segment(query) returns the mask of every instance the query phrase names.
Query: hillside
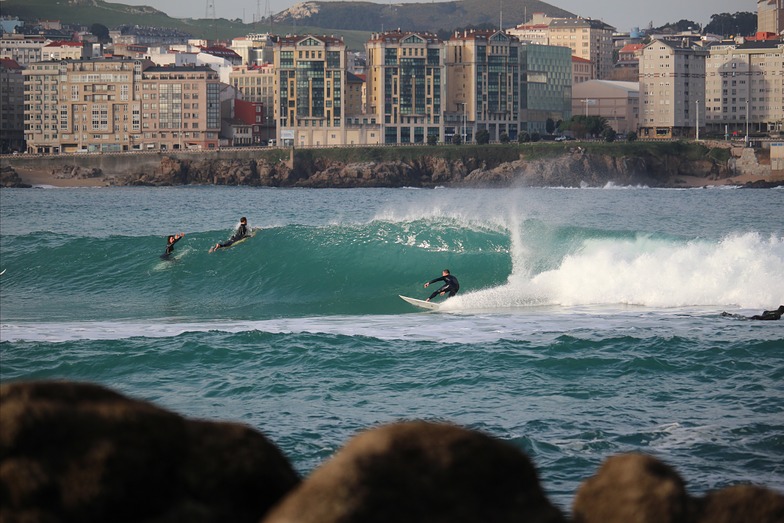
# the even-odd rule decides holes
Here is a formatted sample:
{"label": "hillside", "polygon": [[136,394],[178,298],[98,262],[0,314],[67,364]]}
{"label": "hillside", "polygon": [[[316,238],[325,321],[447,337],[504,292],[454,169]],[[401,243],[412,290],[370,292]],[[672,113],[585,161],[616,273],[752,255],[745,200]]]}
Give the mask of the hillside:
{"label": "hillside", "polygon": [[[338,29],[349,28],[370,31],[398,28],[417,31],[450,31],[459,27],[487,25],[498,27],[500,15],[501,1],[488,5],[485,0],[457,0],[448,2],[387,4],[367,2],[321,2],[313,1],[300,3],[275,15],[274,20],[279,23],[290,23],[294,21],[305,24]],[[551,16],[570,17],[574,14],[539,0],[507,0],[503,5],[503,22],[506,27],[523,22],[526,14],[530,15],[535,12],[542,12]]]}
{"label": "hillside", "polygon": [[64,23],[85,25],[89,27],[92,23],[99,23],[111,28],[121,25],[134,25],[177,29],[189,33],[196,38],[225,39],[241,36],[255,32],[299,33],[332,34],[343,37],[350,49],[361,49],[365,42],[370,36],[368,31],[342,29],[338,32],[333,29],[313,26],[304,22],[283,23],[270,26],[266,23],[245,24],[238,20],[216,19],[182,19],[169,17],[167,14],[147,6],[133,6],[96,0],[2,0],[2,16],[16,16],[23,20],[34,20],[38,19],[59,20]]}
{"label": "hillside", "polygon": [[[100,0],[2,0],[3,16],[17,16],[24,20],[41,18],[85,25],[99,23],[111,28],[124,24],[173,28],[187,32],[196,37],[226,39],[254,32],[333,34],[343,36],[350,49],[361,49],[370,32],[396,28],[420,31],[450,31],[456,28],[486,25],[498,27],[501,1],[489,8],[484,0],[457,0],[448,2],[395,4],[363,2],[306,2],[298,4],[273,16],[272,23],[243,24],[240,20],[215,19],[179,19],[147,6],[132,6]],[[503,5],[503,18],[505,27],[523,22],[526,13],[543,12],[553,16],[574,16],[570,13],[540,0],[507,0]]]}

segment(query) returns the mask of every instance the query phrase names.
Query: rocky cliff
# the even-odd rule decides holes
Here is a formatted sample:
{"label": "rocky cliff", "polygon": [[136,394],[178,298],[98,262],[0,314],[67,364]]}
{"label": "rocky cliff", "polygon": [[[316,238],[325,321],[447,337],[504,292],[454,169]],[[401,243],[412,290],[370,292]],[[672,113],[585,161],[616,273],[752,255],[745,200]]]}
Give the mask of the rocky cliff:
{"label": "rocky cliff", "polygon": [[523,152],[517,160],[508,161],[492,158],[461,157],[453,159],[429,155],[406,159],[374,161],[342,161],[323,156],[296,159],[292,168],[282,162],[272,164],[264,160],[192,160],[163,157],[159,169],[135,173],[119,178],[114,182],[123,185],[168,185],[193,184],[317,187],[390,187],[413,186],[421,187],[446,186],[502,187],[517,186],[562,186],[566,187],[601,186],[611,183],[622,185],[646,185],[656,187],[679,186],[679,177],[688,176],[716,179],[732,176],[728,164],[709,159],[691,160],[675,155],[657,157],[653,155],[621,156],[592,153],[576,146],[556,156],[530,159]]}
{"label": "rocky cliff", "polygon": [[431,187],[440,186],[463,187],[601,187],[608,184],[659,187],[680,187],[694,185],[695,180],[725,183],[732,177],[746,173],[761,176],[770,175],[770,164],[757,158],[764,153],[746,149],[733,156],[728,149],[709,148],[694,144],[619,145],[615,146],[577,145],[556,147],[551,144],[542,146],[476,146],[423,148],[418,147],[296,150],[286,159],[286,152],[278,150],[277,156],[255,150],[242,150],[161,155],[124,155],[85,157],[22,158],[7,162],[1,184],[5,186],[22,186],[27,181],[15,174],[14,165],[26,171],[44,170],[51,179],[73,178],[95,180],[97,185],[231,185],[327,188],[376,187]]}

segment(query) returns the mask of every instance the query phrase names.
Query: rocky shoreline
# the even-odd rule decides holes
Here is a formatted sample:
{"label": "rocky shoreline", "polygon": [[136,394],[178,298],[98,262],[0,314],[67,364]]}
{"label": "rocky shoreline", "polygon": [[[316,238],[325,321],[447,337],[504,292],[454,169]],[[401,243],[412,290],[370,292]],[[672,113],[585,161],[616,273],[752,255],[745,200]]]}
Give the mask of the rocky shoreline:
{"label": "rocky shoreline", "polygon": [[590,152],[580,146],[572,146],[557,155],[543,158],[521,152],[516,159],[497,159],[491,156],[448,158],[432,155],[377,161],[341,161],[316,153],[299,158],[292,153],[290,161],[272,161],[260,155],[247,154],[242,157],[223,157],[204,155],[156,155],[131,157],[118,168],[116,162],[107,167],[95,162],[63,159],[31,165],[21,162],[4,162],[0,171],[0,187],[31,187],[37,185],[72,186],[143,186],[222,185],[323,188],[396,187],[601,187],[608,185],[675,188],[714,185],[735,185],[755,188],[774,187],[784,184],[784,172],[771,172],[770,163],[753,150],[740,148],[725,162],[708,157],[693,160],[677,154],[659,155],[652,154],[616,155]]}
{"label": "rocky shoreline", "polygon": [[736,485],[697,496],[690,495],[676,469],[644,453],[610,456],[594,475],[581,483],[569,515],[548,500],[531,459],[516,447],[481,432],[446,423],[407,421],[371,428],[355,436],[306,478],[300,478],[277,446],[264,435],[242,424],[191,420],[143,401],[135,400],[98,385],[69,382],[18,382],[0,386],[0,520],[35,522],[79,521],[83,523],[113,521],[276,523],[403,522],[474,523],[478,521],[550,523],[779,523],[784,520],[784,495],[761,486]]}

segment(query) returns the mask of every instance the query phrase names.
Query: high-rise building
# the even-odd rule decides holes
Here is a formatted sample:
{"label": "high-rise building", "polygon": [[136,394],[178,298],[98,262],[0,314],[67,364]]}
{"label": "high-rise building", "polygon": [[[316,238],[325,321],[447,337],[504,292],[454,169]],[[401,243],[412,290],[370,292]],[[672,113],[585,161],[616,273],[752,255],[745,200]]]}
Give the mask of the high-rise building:
{"label": "high-rise building", "polygon": [[757,31],[764,33],[782,34],[784,31],[784,0],[757,0],[758,20],[758,24]]}
{"label": "high-rise building", "polygon": [[15,60],[3,57],[0,61],[0,152],[18,151],[23,150],[24,140],[24,85],[23,68]]}
{"label": "high-rise building", "polygon": [[556,122],[572,119],[572,54],[569,48],[551,45],[522,44],[520,53],[521,67],[521,131],[545,133],[548,118]]}
{"label": "high-rise building", "polygon": [[444,67],[441,42],[435,34],[426,33],[404,32],[398,30],[373,34],[366,44],[367,57],[366,80],[367,113],[374,116],[382,127],[384,136],[383,142],[388,144],[399,143],[425,143],[431,135],[440,141],[443,136],[442,114],[443,110]]}
{"label": "high-rise building", "polygon": [[274,112],[277,125],[277,140],[280,145],[315,146],[340,145],[351,142],[347,141],[345,95],[347,75],[346,58],[346,46],[343,40],[338,38],[307,35],[281,37],[276,43],[274,57],[276,92]]}
{"label": "high-rise building", "polygon": [[490,141],[499,141],[504,134],[513,140],[517,138],[520,127],[520,116],[521,104],[520,43],[518,39],[501,31],[482,30],[457,32],[445,43],[446,95],[443,109],[446,139],[456,135],[469,142],[474,141],[477,131],[488,131]]}
{"label": "high-rise building", "polygon": [[[673,41],[654,40],[643,49],[640,60],[640,137],[667,138],[687,136],[693,133],[698,122],[698,114],[704,105],[705,91],[706,59],[708,51],[695,46],[682,47]],[[704,125],[704,118],[699,121],[700,126]]]}
{"label": "high-rise building", "polygon": [[705,107],[705,123],[709,129],[719,132],[727,131],[745,136],[748,124],[750,132],[781,131],[784,124],[784,90],[781,79],[784,75],[784,43],[777,41],[757,41],[728,45],[715,45],[711,47],[706,66]]}

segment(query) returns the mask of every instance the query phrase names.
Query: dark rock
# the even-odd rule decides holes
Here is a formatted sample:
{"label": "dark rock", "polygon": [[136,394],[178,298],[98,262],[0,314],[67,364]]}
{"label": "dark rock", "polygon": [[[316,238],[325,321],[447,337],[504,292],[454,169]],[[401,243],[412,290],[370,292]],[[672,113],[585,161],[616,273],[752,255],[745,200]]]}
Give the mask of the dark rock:
{"label": "dark rock", "polygon": [[316,470],[265,519],[264,523],[296,522],[301,523],[400,522],[414,523],[509,522],[565,522],[562,515],[546,498],[539,483],[535,469],[527,457],[515,447],[478,432],[451,425],[417,421],[393,424],[367,431],[355,437],[329,461]]}
{"label": "dark rock", "polygon": [[746,485],[739,485],[712,492],[703,498],[700,513],[696,520],[697,523],[781,523],[784,519],[784,496],[771,490],[756,486]]}
{"label": "dark rock", "polygon": [[29,188],[33,186],[23,183],[17,172],[11,167],[7,165],[3,165],[0,169],[0,187],[17,188]]}
{"label": "dark rock", "polygon": [[258,432],[238,424],[191,421],[148,403],[131,399],[96,385],[52,382],[7,383],[0,386],[0,521],[122,522],[127,521],[256,522],[299,481],[291,466],[274,445]]}
{"label": "dark rock", "polygon": [[650,456],[639,454],[623,454],[608,458],[602,465],[596,475],[583,482],[579,488],[573,504],[573,519],[575,523],[685,523],[691,521],[694,510],[693,502],[687,495],[683,481],[674,469]]}
{"label": "dark rock", "polygon": [[743,188],[760,189],[775,188],[784,185],[784,182],[780,181],[757,180],[755,181],[751,181],[744,184],[740,187]]}

